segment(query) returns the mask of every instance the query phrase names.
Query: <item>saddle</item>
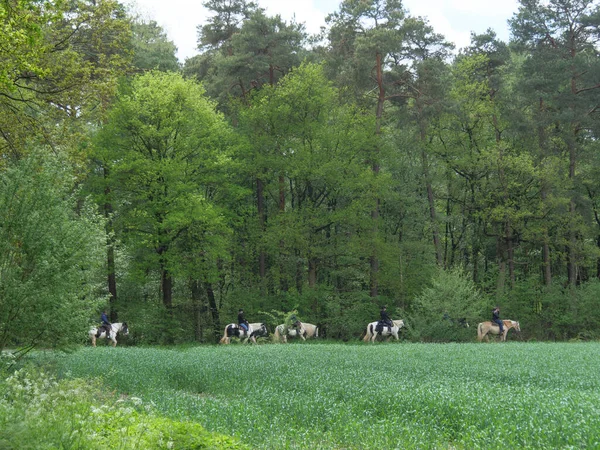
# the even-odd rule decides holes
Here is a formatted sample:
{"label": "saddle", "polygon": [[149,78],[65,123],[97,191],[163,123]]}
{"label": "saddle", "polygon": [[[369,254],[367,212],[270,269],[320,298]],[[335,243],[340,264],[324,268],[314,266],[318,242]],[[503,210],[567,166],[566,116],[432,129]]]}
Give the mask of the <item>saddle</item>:
{"label": "saddle", "polygon": [[383,332],[385,327],[389,328],[390,332],[391,332],[392,327],[380,320],[379,322],[378,320],[376,327],[375,326],[375,331],[379,333]]}

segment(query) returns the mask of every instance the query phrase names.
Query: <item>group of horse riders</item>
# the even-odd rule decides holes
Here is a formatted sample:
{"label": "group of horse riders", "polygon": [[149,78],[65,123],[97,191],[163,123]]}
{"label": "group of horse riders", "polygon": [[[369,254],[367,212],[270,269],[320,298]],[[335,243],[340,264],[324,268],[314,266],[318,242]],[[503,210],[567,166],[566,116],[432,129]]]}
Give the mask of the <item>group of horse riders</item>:
{"label": "group of horse riders", "polygon": [[[384,304],[380,311],[380,319],[375,328],[377,332],[382,333],[385,327],[389,328],[390,334],[395,325],[387,312],[387,308]],[[102,311],[100,319],[101,323],[95,334],[96,339],[101,337],[103,332],[108,339],[112,329],[112,325],[105,310]],[[250,325],[246,319],[242,308],[238,310],[237,324],[242,335],[249,335]],[[497,305],[492,311],[492,324],[499,326],[499,334],[503,337],[505,325],[500,318],[500,309]],[[303,324],[293,314],[284,325],[287,331],[292,329],[298,334]],[[478,330],[478,335],[481,333]],[[518,330],[518,321],[517,328]]]}

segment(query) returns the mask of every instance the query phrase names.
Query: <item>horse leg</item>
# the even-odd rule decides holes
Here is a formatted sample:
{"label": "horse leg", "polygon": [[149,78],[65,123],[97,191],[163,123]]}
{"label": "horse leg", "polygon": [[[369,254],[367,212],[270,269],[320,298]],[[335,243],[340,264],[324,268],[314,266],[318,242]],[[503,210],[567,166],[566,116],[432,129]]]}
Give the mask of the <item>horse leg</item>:
{"label": "horse leg", "polygon": [[92,337],[92,343],[93,347],[96,347],[96,338],[94,334]]}

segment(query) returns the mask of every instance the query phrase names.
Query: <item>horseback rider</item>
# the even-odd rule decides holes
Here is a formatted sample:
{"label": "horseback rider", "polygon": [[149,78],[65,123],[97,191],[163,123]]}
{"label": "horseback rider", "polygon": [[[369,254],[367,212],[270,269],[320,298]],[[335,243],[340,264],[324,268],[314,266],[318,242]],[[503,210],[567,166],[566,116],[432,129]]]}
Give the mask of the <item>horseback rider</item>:
{"label": "horseback rider", "polygon": [[290,321],[288,329],[294,329],[296,332],[298,336],[300,332],[301,323],[299,319],[297,318],[295,314],[292,314],[292,315],[289,320]]}
{"label": "horseback rider", "polygon": [[102,323],[98,329],[97,331],[96,338],[100,338],[100,336],[103,331],[103,329],[106,333],[107,340],[110,336],[110,332],[112,328],[112,325],[109,320],[107,314],[106,309],[104,309],[101,315],[101,319],[100,319]]}
{"label": "horseback rider", "polygon": [[381,309],[380,314],[380,322],[381,322],[383,326],[387,326],[390,327],[390,332],[394,325],[392,321],[387,313],[387,308],[384,304]]}
{"label": "horseback rider", "polygon": [[500,329],[500,334],[503,334],[504,330],[504,326],[503,322],[500,318],[500,308],[497,306],[493,309],[492,314],[492,322],[498,325]]}
{"label": "horseback rider", "polygon": [[245,318],[243,309],[240,308],[238,312],[238,323],[239,327],[247,333],[249,329],[249,324],[247,320]]}

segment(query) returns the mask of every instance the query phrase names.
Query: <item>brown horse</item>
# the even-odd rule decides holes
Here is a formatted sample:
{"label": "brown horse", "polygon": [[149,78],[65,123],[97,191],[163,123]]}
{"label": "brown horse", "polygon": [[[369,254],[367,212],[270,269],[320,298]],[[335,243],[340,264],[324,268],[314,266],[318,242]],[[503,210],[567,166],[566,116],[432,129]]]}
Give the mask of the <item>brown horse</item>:
{"label": "brown horse", "polygon": [[299,337],[303,340],[306,340],[308,338],[318,338],[318,327],[315,325],[309,323],[297,322],[297,327],[295,328],[286,327],[285,324],[278,325],[273,336],[273,340],[276,342],[284,341],[282,342],[287,343],[287,337]]}
{"label": "brown horse", "polygon": [[[481,342],[485,336],[488,342],[489,340],[488,334],[500,335],[500,329],[498,325],[489,321],[478,323],[477,332],[478,341]],[[511,320],[503,320],[504,327],[504,331],[500,338],[501,341],[506,341],[506,337],[509,330],[513,327],[517,332],[521,332],[519,322]]]}

